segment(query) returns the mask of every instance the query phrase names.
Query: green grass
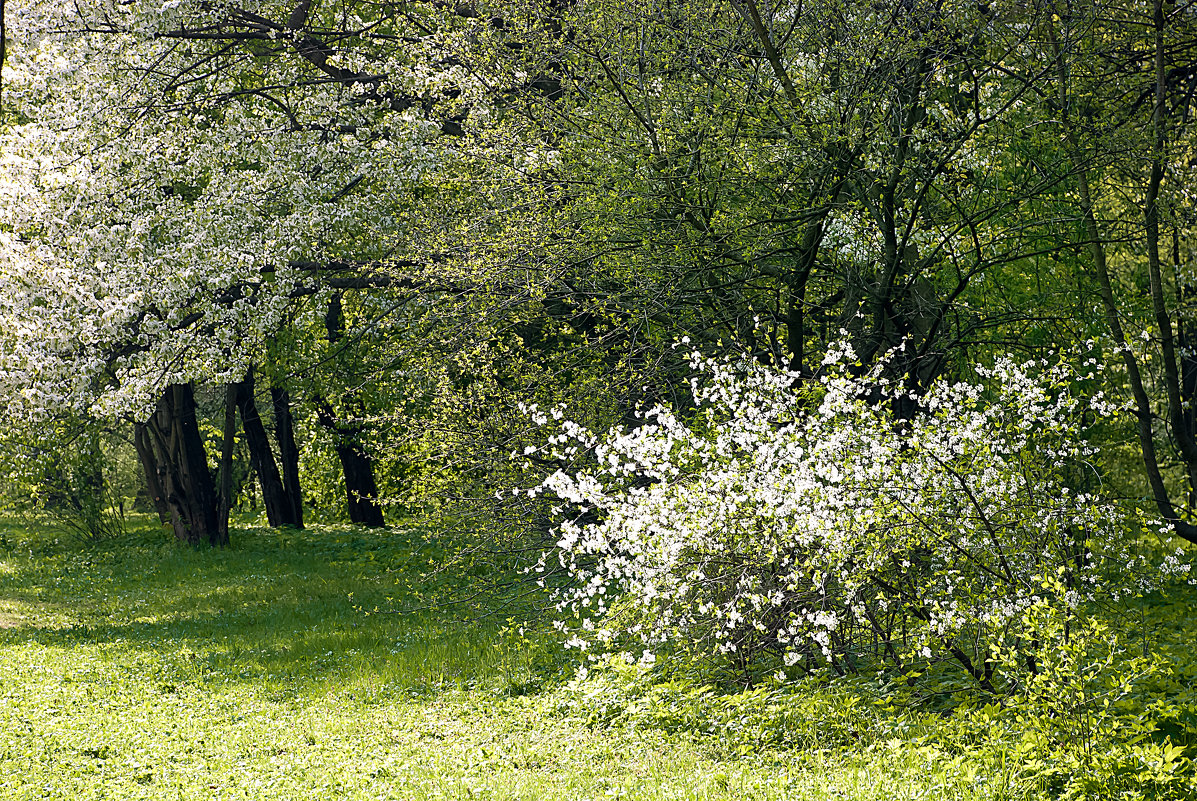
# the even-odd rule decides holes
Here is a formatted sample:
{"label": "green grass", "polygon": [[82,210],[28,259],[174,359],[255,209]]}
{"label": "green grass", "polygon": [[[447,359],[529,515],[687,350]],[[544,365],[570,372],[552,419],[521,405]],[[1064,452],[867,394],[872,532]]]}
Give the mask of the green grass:
{"label": "green grass", "polygon": [[[735,740],[648,724],[632,715],[598,724],[586,696],[565,681],[574,671],[549,636],[522,637],[506,623],[519,609],[477,603],[438,604],[464,595],[467,579],[443,567],[444,547],[419,531],[364,532],[334,525],[283,533],[260,529],[238,530],[233,548],[221,551],[178,548],[144,520],[130,537],[97,546],[55,541],[54,531],[16,522],[0,526],[0,799],[475,799],[994,799],[1020,796],[1026,788],[1015,771],[979,765],[934,745],[864,736],[858,748],[746,748]],[[475,561],[466,572],[486,572],[488,565]]]}

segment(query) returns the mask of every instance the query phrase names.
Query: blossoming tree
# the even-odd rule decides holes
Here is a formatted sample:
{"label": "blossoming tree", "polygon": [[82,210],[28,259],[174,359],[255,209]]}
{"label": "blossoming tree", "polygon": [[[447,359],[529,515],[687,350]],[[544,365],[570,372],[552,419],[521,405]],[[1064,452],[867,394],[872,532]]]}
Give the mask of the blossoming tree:
{"label": "blossoming tree", "polygon": [[419,18],[360,19],[353,4],[253,3],[244,7],[203,2],[55,4],[30,0],[11,4],[0,155],[3,165],[0,289],[0,388],[11,423],[31,426],[63,411],[146,423],[138,437],[182,539],[219,540],[222,523],[195,422],[193,381],[238,384],[276,331],[305,309],[296,301],[338,286],[393,285],[379,264],[419,265],[395,256],[412,245],[402,239],[405,189],[442,163],[429,144],[451,126],[470,85],[439,59],[444,38],[425,26],[414,43],[402,40]]}

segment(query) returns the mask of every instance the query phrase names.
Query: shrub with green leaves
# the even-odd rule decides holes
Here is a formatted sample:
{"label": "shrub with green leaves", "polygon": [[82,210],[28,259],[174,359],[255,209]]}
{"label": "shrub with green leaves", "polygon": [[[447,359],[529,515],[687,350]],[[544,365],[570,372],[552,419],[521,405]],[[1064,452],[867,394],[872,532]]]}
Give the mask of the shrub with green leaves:
{"label": "shrub with green leaves", "polygon": [[615,646],[651,662],[656,647],[671,642],[748,667],[772,653],[787,666],[828,666],[842,674],[882,661],[909,675],[939,664],[959,670],[962,685],[998,693],[1034,671],[1045,636],[1040,608],[1070,619],[1091,602],[1141,592],[1162,575],[1132,548],[1127,532],[1143,524],[1102,494],[1077,489],[1096,451],[1084,441],[1082,420],[1110,412],[1100,397],[1085,401],[1069,388],[1083,377],[1063,366],[998,360],[976,383],[940,381],[916,397],[885,377],[884,366],[866,372],[852,366],[852,349],[844,343],[826,360],[824,377],[816,383],[745,360],[727,364],[693,355],[695,414],[685,417],[661,405],[646,412],[639,427],[596,434],[566,420],[561,409],[530,413],[555,431],[544,449],[549,456],[591,466],[557,473],[531,492],[558,499],[558,548],[552,556],[576,581],[560,598],[561,607],[578,615],[574,647]]}
{"label": "shrub with green leaves", "polygon": [[44,516],[83,542],[97,542],[125,533],[124,502],[136,493],[137,477],[129,480],[130,466],[122,463],[119,445],[114,438],[92,421],[69,420],[32,434],[8,431],[0,442],[0,508]]}
{"label": "shrub with green leaves", "polygon": [[[1197,740],[1197,696],[1191,687],[1194,669],[1176,658],[1178,641],[1168,639],[1161,645],[1137,641],[1125,604],[1111,622],[1099,616],[1081,617],[1066,615],[1042,602],[1027,612],[1041,637],[1033,670],[1022,673],[1017,692],[999,701],[958,707],[954,722],[938,735],[962,743],[975,759],[997,765],[1016,765],[1029,786],[1048,797],[1070,799],[1113,798],[1187,799],[1197,790],[1197,778],[1188,748]],[[1011,650],[995,647],[994,660],[1021,662],[1021,657]],[[1180,612],[1179,604],[1167,612],[1170,618]]]}

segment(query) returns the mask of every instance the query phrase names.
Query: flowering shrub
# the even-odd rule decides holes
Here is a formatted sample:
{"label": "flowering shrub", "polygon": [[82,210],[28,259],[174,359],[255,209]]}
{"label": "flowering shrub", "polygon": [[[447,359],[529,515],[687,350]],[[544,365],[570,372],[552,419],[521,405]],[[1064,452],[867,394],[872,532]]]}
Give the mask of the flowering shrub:
{"label": "flowering shrub", "polygon": [[[1100,596],[1135,590],[1137,560],[1126,544],[1127,514],[1108,499],[1075,488],[1094,474],[1087,462],[1095,450],[1080,437],[1081,412],[1104,412],[1101,401],[1085,402],[1068,391],[1068,370],[1002,360],[982,373],[983,383],[937,383],[916,400],[882,377],[882,370],[855,377],[841,365],[852,358],[851,348],[841,345],[820,382],[799,387],[797,377],[748,362],[730,364],[693,355],[695,414],[686,418],[660,405],[644,413],[640,426],[596,435],[552,412],[554,432],[544,450],[591,467],[555,474],[529,492],[557,498],[560,521],[555,557],[576,581],[558,600],[581,619],[571,646],[602,644],[632,649],[650,662],[655,646],[673,640],[708,654],[728,654],[742,667],[764,652],[780,655],[786,665],[829,665],[837,671],[854,671],[863,659],[884,660],[904,670],[939,661],[962,667],[971,682],[992,691],[1001,674],[991,648],[1012,649],[1033,673],[1036,633],[1030,609],[1046,604],[1067,613]],[[534,418],[547,425],[550,415],[533,409]],[[914,415],[894,411],[917,405]]]}

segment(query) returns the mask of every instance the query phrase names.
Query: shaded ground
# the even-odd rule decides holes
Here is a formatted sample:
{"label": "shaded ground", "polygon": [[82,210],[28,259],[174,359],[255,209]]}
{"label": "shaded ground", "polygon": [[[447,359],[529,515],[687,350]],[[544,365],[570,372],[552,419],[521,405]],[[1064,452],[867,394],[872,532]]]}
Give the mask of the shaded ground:
{"label": "shaded ground", "polygon": [[437,608],[432,602],[459,589],[452,574],[439,571],[439,544],[417,532],[364,533],[344,528],[318,528],[296,535],[249,529],[238,533],[234,549],[196,552],[169,545],[152,526],[117,544],[83,547],[24,536],[18,527],[6,533],[0,557],[0,798],[9,799],[434,799],[823,799],[999,798],[1007,795],[1003,782],[973,774],[935,750],[879,745],[850,759],[810,750],[737,755],[701,739],[633,726],[587,726],[587,710],[560,685],[572,668],[551,644],[531,642],[476,607]]}

